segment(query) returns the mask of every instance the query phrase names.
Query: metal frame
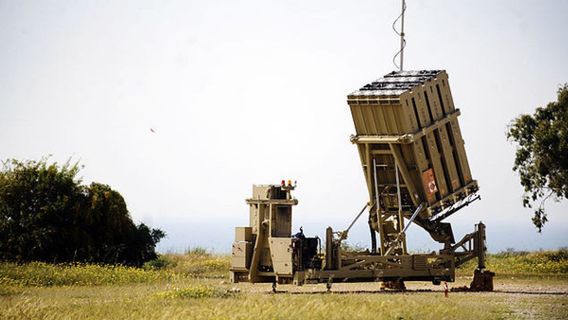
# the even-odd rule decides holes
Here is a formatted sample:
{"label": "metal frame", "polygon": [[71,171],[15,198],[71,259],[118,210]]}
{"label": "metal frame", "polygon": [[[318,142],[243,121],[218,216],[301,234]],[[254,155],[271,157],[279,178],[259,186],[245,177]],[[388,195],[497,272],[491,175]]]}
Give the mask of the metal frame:
{"label": "metal frame", "polygon": [[[298,202],[290,196],[291,187],[281,186],[286,193],[286,200],[252,198],[247,200],[253,214],[255,206],[265,211],[256,221],[255,243],[249,268],[231,267],[231,277],[233,281],[293,283],[344,281],[390,281],[401,283],[408,280],[433,281],[454,281],[456,267],[474,258],[478,258],[478,266],[474,279],[480,289],[492,287],[492,272],[485,272],[485,226],[480,222],[474,231],[456,243],[450,225],[442,220],[479,198],[477,182],[472,179],[457,118],[461,112],[454,107],[445,70],[422,71],[393,72],[349,95],[348,99],[357,134],[349,139],[357,146],[369,195],[369,201],[345,231],[335,232],[330,226],[326,230],[326,252],[322,269],[304,266],[293,271],[292,256],[285,246],[291,235],[281,238],[273,236],[275,206],[294,206]],[[347,238],[349,231],[365,210],[369,213],[369,228],[371,232],[371,251],[362,253],[341,252],[341,243]],[[436,254],[408,254],[406,232],[412,224],[417,224],[445,247]],[[379,233],[379,246],[375,241]]]}

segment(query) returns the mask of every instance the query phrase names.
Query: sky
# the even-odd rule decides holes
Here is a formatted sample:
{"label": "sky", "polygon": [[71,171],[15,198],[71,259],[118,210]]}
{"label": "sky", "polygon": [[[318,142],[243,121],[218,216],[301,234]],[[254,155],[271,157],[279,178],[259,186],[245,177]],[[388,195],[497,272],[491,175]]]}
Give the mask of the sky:
{"label": "sky", "polygon": [[[348,141],[354,127],[345,95],[395,69],[392,60],[400,41],[390,27],[400,12],[400,1],[228,1],[0,1],[0,159],[38,159],[50,155],[51,162],[79,161],[85,168],[79,173],[84,183],[95,181],[110,185],[124,196],[133,219],[163,230],[169,235],[159,243],[159,251],[181,251],[198,246],[219,252],[229,252],[235,227],[248,225],[248,208],[244,200],[251,195],[253,184],[279,183],[281,179],[298,180],[293,228],[303,227],[306,235],[323,237],[327,225],[339,230],[345,229],[368,198],[356,147]],[[547,203],[549,222],[539,235],[531,222],[532,210],[521,207],[522,191],[517,174],[512,171],[515,147],[504,135],[512,118],[555,100],[559,85],[568,82],[568,1],[450,1],[408,1],[405,22],[406,39],[405,70],[442,69],[448,71],[454,102],[461,111],[459,119],[473,177],[479,182],[481,199],[449,218],[457,238],[471,231],[479,220],[486,224],[488,251],[550,249],[568,246],[568,201]],[[415,252],[441,249],[418,226],[408,229],[408,247]],[[351,230],[349,242],[367,247],[370,238],[364,218]]]}

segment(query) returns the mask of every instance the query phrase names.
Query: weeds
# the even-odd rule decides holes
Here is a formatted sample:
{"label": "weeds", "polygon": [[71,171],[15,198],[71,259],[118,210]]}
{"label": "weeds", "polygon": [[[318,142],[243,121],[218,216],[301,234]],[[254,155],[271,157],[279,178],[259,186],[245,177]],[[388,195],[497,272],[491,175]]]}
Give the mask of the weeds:
{"label": "weeds", "polygon": [[135,283],[146,283],[170,280],[176,276],[173,272],[161,271],[160,272],[118,265],[113,266],[90,264],[62,264],[56,265],[39,262],[27,263],[29,264],[0,263],[0,286],[31,286],[35,287],[58,286],[68,286],[79,285],[83,286],[102,285],[119,285]]}
{"label": "weeds", "polygon": [[[199,248],[191,250],[189,254],[166,254],[146,264],[143,268],[87,264],[62,264],[56,265],[39,262],[25,264],[5,263],[0,263],[0,296],[10,295],[21,287],[78,286],[117,285],[165,282],[174,280],[178,278],[196,278],[227,279],[229,274],[230,262],[229,256],[212,254]],[[568,274],[568,248],[553,251],[523,252],[509,251],[488,255],[486,261],[487,268],[499,275],[525,275],[529,276],[538,275],[557,275],[564,276]],[[471,261],[459,269],[458,273],[470,272],[475,267],[476,261]]]}
{"label": "weeds", "polygon": [[[519,251],[509,250],[495,254],[488,254],[486,258],[486,265],[488,269],[494,272],[498,275],[563,275],[568,274],[568,249],[564,248],[557,250],[533,252]],[[472,270],[477,262],[473,260],[461,267],[462,270]]]}
{"label": "weeds", "polygon": [[[165,265],[164,269],[177,273],[192,277],[221,278],[227,278],[230,266],[230,260],[229,256],[219,255],[214,255],[200,249],[195,249],[191,251],[191,253],[181,254],[169,254],[161,255],[158,259],[162,261],[154,263],[164,265]],[[148,265],[155,262],[151,262],[146,265]]]}
{"label": "weeds", "polygon": [[192,256],[210,256],[211,254],[208,250],[202,247],[198,246],[194,247],[188,247],[185,251],[185,255]]}
{"label": "weeds", "polygon": [[146,262],[142,267],[146,270],[158,270],[165,269],[171,267],[175,267],[174,262],[166,256],[161,255],[157,257],[159,258]]}
{"label": "weeds", "polygon": [[157,293],[157,296],[161,298],[173,299],[180,298],[200,299],[203,298],[222,298],[230,296],[231,294],[225,290],[215,287],[204,285],[197,285],[181,289],[180,288],[176,288],[172,290]]}
{"label": "weeds", "polygon": [[[544,295],[538,298],[530,295],[480,294],[474,293],[452,294],[446,299],[441,292],[392,295],[371,293],[347,294],[259,294],[270,290],[270,284],[237,284],[233,287],[215,278],[229,276],[230,257],[206,252],[192,251],[187,254],[165,254],[143,268],[75,264],[71,265],[50,265],[43,263],[17,264],[0,262],[0,319],[158,319],[294,319],[298,318],[321,319],[365,318],[384,319],[490,319],[517,318],[527,314],[543,315],[543,318],[567,318],[566,296]],[[488,268],[497,272],[497,276],[505,274],[534,275],[537,271],[564,276],[567,272],[568,250],[562,250],[527,253],[512,252],[487,255]],[[565,278],[553,277],[553,290],[566,290]],[[461,270],[470,273],[475,266],[473,261]],[[302,292],[308,293],[316,287],[306,286]],[[534,285],[543,286],[539,281],[533,281]]]}

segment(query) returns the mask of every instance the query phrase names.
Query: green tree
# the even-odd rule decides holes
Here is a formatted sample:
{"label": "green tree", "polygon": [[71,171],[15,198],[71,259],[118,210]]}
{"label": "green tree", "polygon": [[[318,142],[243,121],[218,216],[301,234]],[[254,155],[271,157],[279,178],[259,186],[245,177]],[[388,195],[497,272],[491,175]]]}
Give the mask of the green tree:
{"label": "green tree", "polygon": [[160,229],[150,229],[145,224],[135,225],[130,216],[125,202],[122,196],[107,185],[95,183],[85,187],[77,177],[79,166],[67,163],[60,167],[55,163],[49,165],[46,158],[39,161],[28,161],[22,162],[15,160],[5,161],[0,176],[0,260],[26,261],[69,262],[74,261],[116,263],[139,265],[156,257],[155,246],[165,235]]}
{"label": "green tree", "polygon": [[545,202],[551,198],[557,201],[568,198],[568,84],[559,87],[557,101],[551,102],[545,107],[538,107],[533,115],[523,114],[513,120],[508,129],[507,138],[517,144],[516,155],[513,170],[519,172],[521,185],[524,187],[523,206],[534,209],[533,222],[540,232],[548,220],[545,208]]}
{"label": "green tree", "polygon": [[77,165],[71,165],[67,163],[60,168],[55,164],[48,165],[44,159],[38,162],[31,161],[23,162],[12,160],[4,162],[4,169],[0,174],[0,258],[22,261],[37,260],[49,260],[56,261],[67,260],[71,254],[69,246],[63,239],[67,237],[78,214],[81,203],[81,192],[78,181],[75,177],[79,169]]}

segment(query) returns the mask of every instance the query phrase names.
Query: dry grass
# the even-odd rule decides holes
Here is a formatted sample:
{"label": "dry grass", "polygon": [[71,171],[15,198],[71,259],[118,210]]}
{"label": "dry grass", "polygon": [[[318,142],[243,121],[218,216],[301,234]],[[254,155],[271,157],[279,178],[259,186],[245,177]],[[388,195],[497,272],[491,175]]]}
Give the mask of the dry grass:
{"label": "dry grass", "polygon": [[[563,248],[559,250],[553,250],[533,252],[517,251],[510,250],[505,252],[487,255],[486,262],[487,268],[500,275],[515,276],[535,276],[539,277],[554,276],[568,276],[568,249]],[[458,270],[459,274],[468,273],[475,268],[476,261],[475,260],[468,263]]]}
{"label": "dry grass", "polygon": [[[270,284],[254,284],[242,283],[235,285],[228,283],[229,258],[197,250],[183,255],[168,254],[140,269],[133,268],[84,265],[54,265],[37,264],[17,265],[5,263],[0,264],[0,319],[264,319],[509,319],[527,318],[568,319],[568,284],[564,267],[549,268],[549,274],[557,276],[545,280],[532,278],[512,279],[509,274],[524,276],[532,258],[541,262],[542,253],[519,255],[513,259],[506,255],[489,257],[490,267],[507,272],[508,276],[495,278],[497,290],[516,292],[472,293],[451,293],[446,299],[440,288],[427,283],[417,283],[409,286],[414,292],[391,294],[379,291],[379,284],[335,284],[331,293],[325,293],[325,284],[297,287],[289,285],[277,288],[285,293],[271,294]],[[455,286],[466,284],[470,280],[463,278]],[[552,291],[563,294],[541,294]],[[526,291],[540,294],[521,294]],[[425,289],[434,291],[420,292]]]}
{"label": "dry grass", "polygon": [[171,271],[161,270],[163,271],[146,270],[138,268],[122,266],[110,266],[91,264],[61,264],[57,265],[40,262],[34,262],[28,264],[0,263],[0,285],[9,286],[43,287],[48,286],[81,286],[104,285],[119,285],[135,283],[151,283],[159,281],[169,281],[179,275]]}
{"label": "dry grass", "polygon": [[[374,291],[344,294],[336,293],[326,294],[324,285],[303,288],[303,294],[284,293],[280,294],[270,294],[270,285],[259,285],[239,284],[240,293],[226,294],[231,286],[208,280],[193,279],[176,283],[176,289],[166,284],[154,285],[144,284],[124,286],[80,287],[52,287],[31,289],[22,295],[0,298],[0,318],[6,319],[157,319],[349,319],[517,319],[525,316],[547,319],[565,319],[568,313],[566,296],[546,295],[527,295],[496,293],[451,293],[447,299],[441,291],[391,294]],[[288,286],[281,286],[282,291]],[[315,289],[317,293],[309,293]]]}
{"label": "dry grass", "polygon": [[[359,319],[373,318],[378,319],[489,319],[510,312],[501,304],[489,304],[491,297],[481,299],[464,295],[453,295],[449,298],[444,298],[442,294],[425,293],[421,294],[310,294],[306,295],[292,294],[271,294],[256,292],[245,292],[217,297],[217,293],[212,294],[208,288],[197,296],[189,290],[161,291],[165,288],[157,288],[158,294],[146,285],[135,286],[117,287],[112,290],[105,289],[98,291],[69,288],[65,290],[58,288],[44,288],[32,290],[23,297],[15,297],[2,301],[1,318],[6,319],[16,318],[91,319],[157,318],[172,319],[338,319],[352,318]],[[209,285],[205,288],[218,287],[213,292],[220,292],[221,286]],[[478,305],[483,304],[487,306],[481,309]],[[128,293],[137,290],[136,294]],[[184,292],[179,294],[171,292]]]}
{"label": "dry grass", "polygon": [[230,267],[230,257],[226,255],[217,255],[209,253],[205,251],[198,251],[184,254],[166,254],[161,256],[160,259],[166,260],[166,266],[160,269],[162,270],[166,270],[181,274],[187,275],[193,277],[220,278],[228,278],[228,271]]}

